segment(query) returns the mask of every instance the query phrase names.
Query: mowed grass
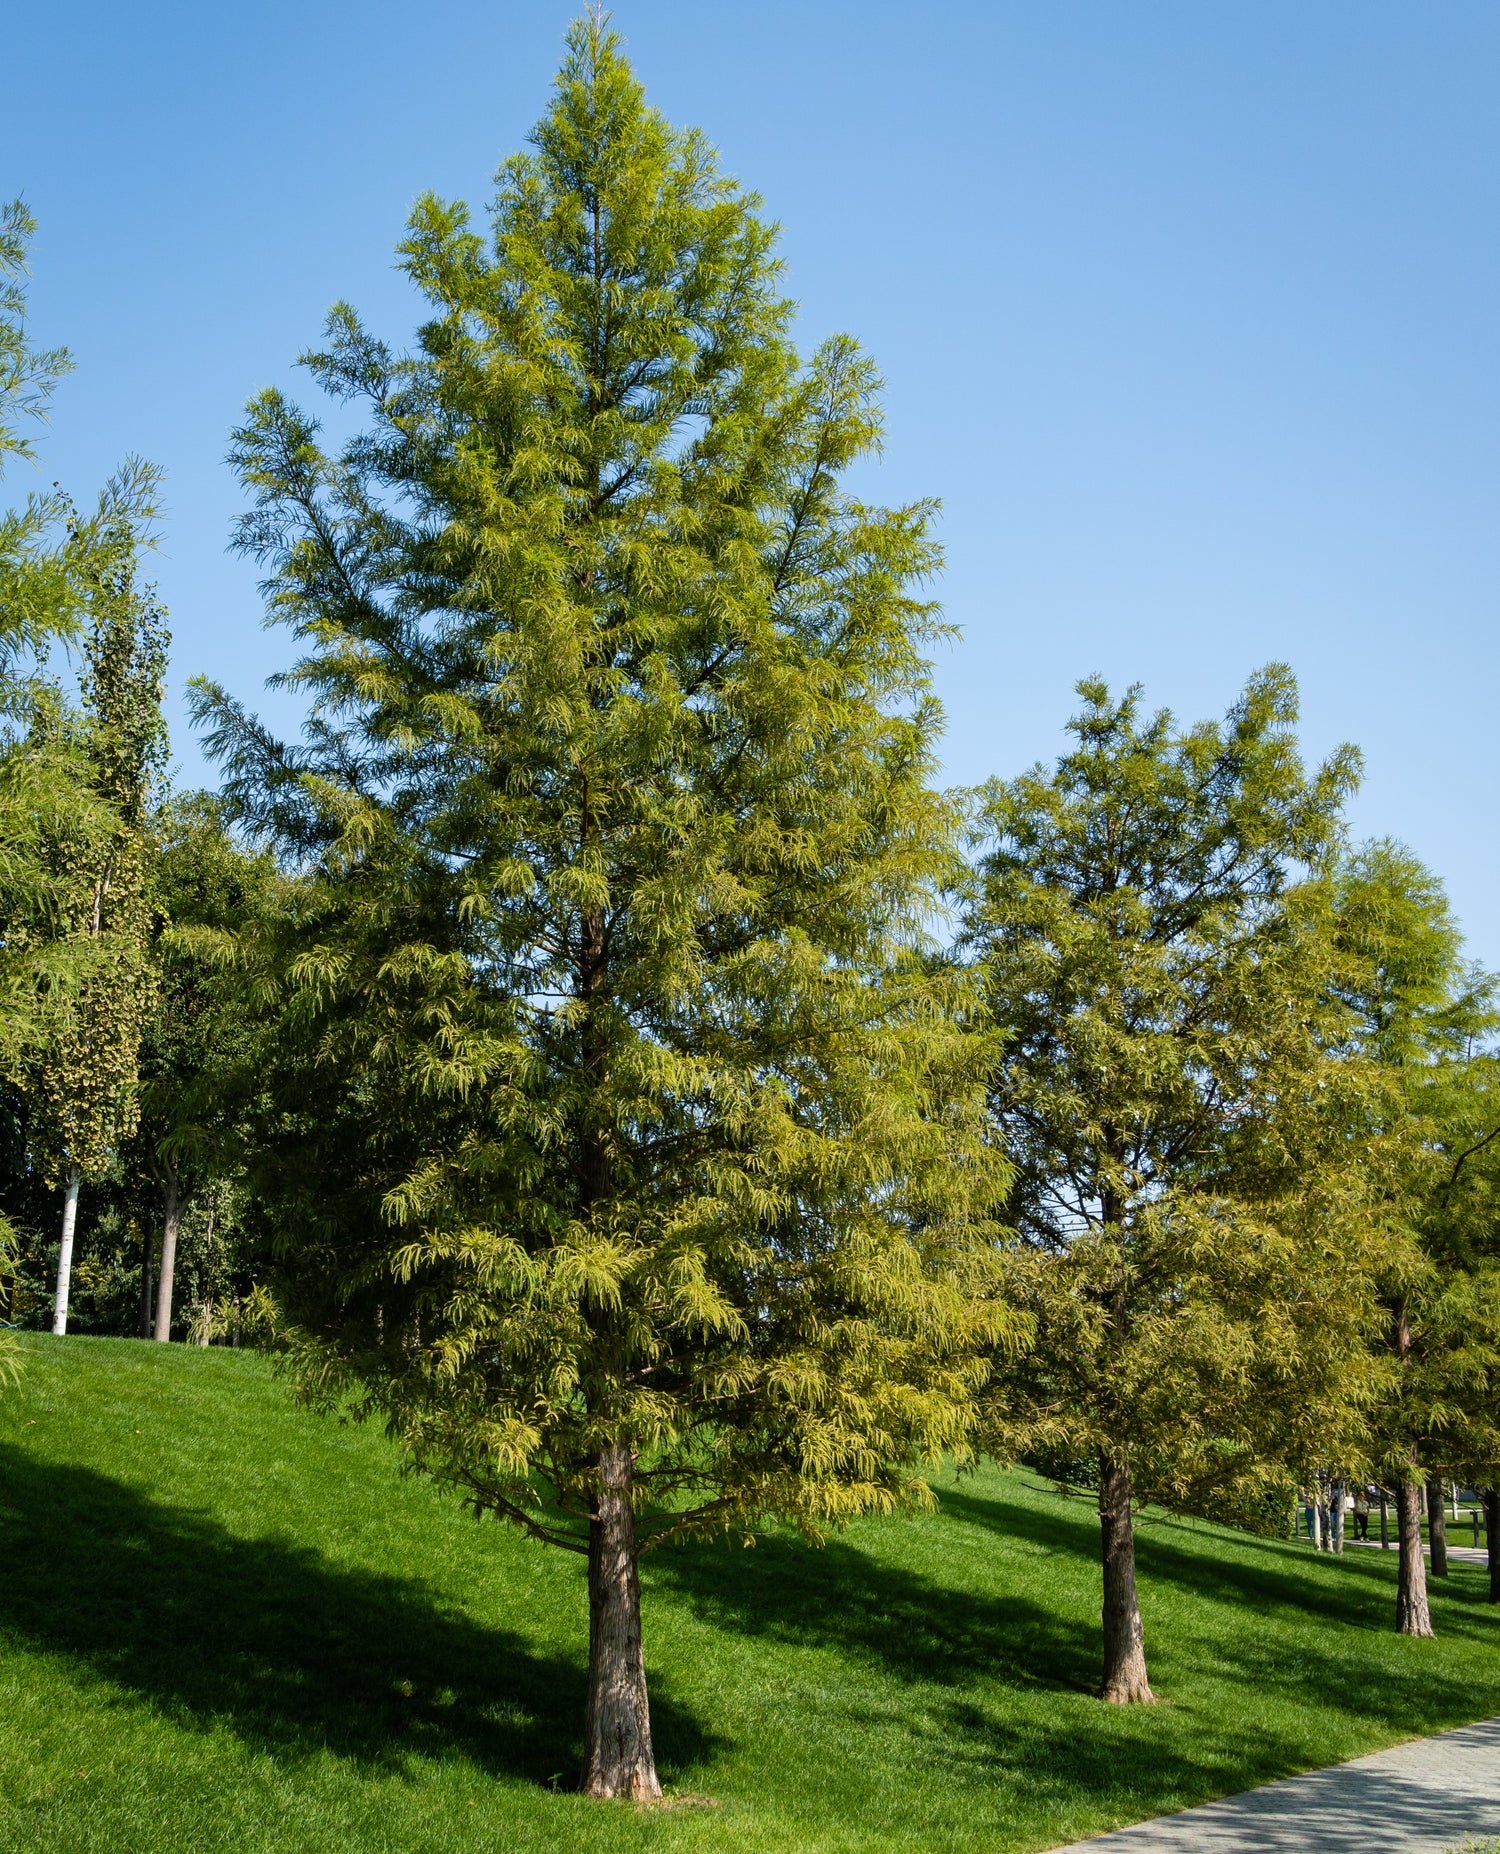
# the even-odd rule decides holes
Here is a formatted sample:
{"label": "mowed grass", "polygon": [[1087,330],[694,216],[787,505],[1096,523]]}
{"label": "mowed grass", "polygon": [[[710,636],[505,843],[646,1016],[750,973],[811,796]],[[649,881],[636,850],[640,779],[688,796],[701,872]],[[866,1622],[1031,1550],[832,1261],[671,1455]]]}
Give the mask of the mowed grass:
{"label": "mowed grass", "polygon": [[1396,1555],[1352,1549],[1341,1562],[1196,1522],[1148,1515],[1141,1534],[1143,1596],[1157,1709],[1106,1709],[1097,1701],[1097,1519],[1022,1472],[943,1481],[940,1515],[860,1525],[819,1552],[788,1536],[666,1552],[647,1562],[646,1631],[660,1769],[676,1805],[660,1812],[588,1803],[568,1792],[578,1764],[587,1644],[582,1562],[470,1517],[426,1483],[400,1474],[396,1451],[377,1433],[299,1412],[267,1362],[250,1354],[105,1340],[33,1338],[21,1388],[0,1395],[0,1849],[72,1854],[186,1850],[391,1851],[665,1850],[808,1851],[1037,1849],[1500,1710],[1500,1612],[1488,1608],[1484,1572],[1460,1564],[1434,1601],[1438,1640],[1412,1643],[1391,1633]]}

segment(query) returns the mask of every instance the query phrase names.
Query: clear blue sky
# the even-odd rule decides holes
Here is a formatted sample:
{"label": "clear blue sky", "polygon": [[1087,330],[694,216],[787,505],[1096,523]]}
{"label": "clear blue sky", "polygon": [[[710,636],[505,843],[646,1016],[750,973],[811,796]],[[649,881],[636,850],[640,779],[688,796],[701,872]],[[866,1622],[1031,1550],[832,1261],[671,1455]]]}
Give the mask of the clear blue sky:
{"label": "clear blue sky", "polygon": [[[878,493],[941,496],[949,564],[942,595],[964,638],[940,662],[949,776],[964,783],[1055,754],[1076,678],[1095,669],[1191,717],[1224,709],[1252,666],[1286,658],[1301,677],[1309,748],[1355,739],[1369,759],[1357,827],[1404,838],[1445,877],[1479,956],[1500,965],[1494,704],[1500,559],[1500,11],[1493,0],[1246,0],[1087,0],[894,5],[883,0],[631,0],[614,14],[652,97],[675,121],[699,123],[780,222],[806,339],[848,328],[876,354],[888,381],[889,442]],[[170,512],[158,572],[175,630],[173,716],[182,776],[204,776],[180,712],[181,681],[203,669],[255,700],[286,644],[260,627],[253,568],[224,551],[239,492],[222,461],[228,430],[251,391],[281,380],[339,296],[397,336],[415,317],[390,255],[412,198],[427,187],[484,202],[494,168],[542,111],[572,5],[545,0],[256,0],[241,6],[53,2],[8,13],[0,133],[0,196],[23,191],[41,220],[33,292],[35,334],[73,347],[79,370],[58,397],[45,473],[84,493],[131,449],[166,467]]]}

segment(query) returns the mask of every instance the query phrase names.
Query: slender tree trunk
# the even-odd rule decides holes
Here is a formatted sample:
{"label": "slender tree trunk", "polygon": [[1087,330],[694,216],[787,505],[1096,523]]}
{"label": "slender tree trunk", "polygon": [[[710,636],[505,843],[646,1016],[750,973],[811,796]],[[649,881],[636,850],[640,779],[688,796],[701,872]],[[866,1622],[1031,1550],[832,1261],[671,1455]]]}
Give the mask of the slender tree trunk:
{"label": "slender tree trunk", "polygon": [[1130,1472],[1127,1460],[1100,1452],[1100,1505],[1103,1576],[1103,1626],[1104,1648],[1102,1699],[1111,1703],[1155,1703],[1148,1680],[1143,1627],[1137,1593]]}
{"label": "slender tree trunk", "polygon": [[[212,1258],[216,1203],[215,1196],[211,1193],[208,1200],[207,1221],[204,1244],[203,1274],[209,1279],[213,1279],[213,1262]],[[204,1348],[209,1347],[214,1305],[211,1291],[203,1294],[196,1344]]]}
{"label": "slender tree trunk", "polygon": [[1345,1538],[1344,1487],[1342,1482],[1335,1482],[1331,1490],[1330,1499],[1330,1549],[1338,1555],[1343,1555]]}
{"label": "slender tree trunk", "polygon": [[1397,1483],[1396,1494],[1400,1556],[1397,1609],[1397,1630],[1403,1634],[1425,1637],[1433,1635],[1427,1596],[1426,1570],[1421,1533],[1420,1486],[1415,1478],[1406,1478]]}
{"label": "slender tree trunk", "polygon": [[152,1226],[148,1220],[144,1228],[143,1237],[142,1272],[140,1303],[140,1338],[150,1339],[152,1314],[154,1237]]}
{"label": "slender tree trunk", "polygon": [[1489,1577],[1489,1603],[1500,1604],[1500,1535],[1500,1496],[1500,1490],[1492,1488],[1484,1491],[1483,1498]]}
{"label": "slender tree trunk", "polygon": [[154,1336],[157,1342],[167,1342],[170,1338],[176,1250],[180,1218],[178,1179],[175,1167],[169,1167],[163,1180],[164,1222]]}
{"label": "slender tree trunk", "polygon": [[1382,1486],[1379,1491],[1380,1521],[1380,1543],[1383,1550],[1389,1549],[1389,1498],[1388,1491]]}
{"label": "slender tree trunk", "polygon": [[56,1282],[52,1331],[59,1336],[66,1334],[70,1292],[72,1258],[77,1209],[81,1184],[81,1173],[75,1167],[67,1173],[61,1232],[61,1239]]}
{"label": "slender tree trunk", "polygon": [[1431,1574],[1436,1577],[1446,1577],[1448,1573],[1445,1508],[1442,1477],[1433,1477],[1428,1482],[1427,1497],[1431,1566]]}
{"label": "slender tree trunk", "polygon": [[618,1442],[600,1453],[600,1485],[595,1497],[589,1537],[590,1653],[582,1790],[589,1797],[655,1801],[661,1797],[653,1753],[643,1649],[635,1521],[632,1499],[633,1463],[630,1449]]}
{"label": "slender tree trunk", "polygon": [[1320,1490],[1315,1488],[1309,1510],[1310,1516],[1310,1530],[1314,1550],[1320,1552],[1323,1548],[1322,1514],[1323,1510],[1321,1500]]}

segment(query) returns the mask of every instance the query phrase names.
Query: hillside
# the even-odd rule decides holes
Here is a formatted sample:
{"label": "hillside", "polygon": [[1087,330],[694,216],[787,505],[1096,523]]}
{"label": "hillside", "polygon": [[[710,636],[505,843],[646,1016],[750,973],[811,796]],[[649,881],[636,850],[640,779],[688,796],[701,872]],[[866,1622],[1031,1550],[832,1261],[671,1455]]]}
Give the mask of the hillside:
{"label": "hillside", "polygon": [[109,1340],[33,1338],[21,1387],[0,1397],[0,1848],[66,1854],[223,1849],[351,1854],[490,1849],[807,1851],[1033,1849],[1500,1710],[1500,1614],[1486,1607],[1482,1573],[1461,1565],[1434,1603],[1438,1640],[1410,1641],[1390,1633],[1395,1554],[1355,1553],[1338,1562],[1192,1521],[1146,1517],[1140,1555],[1156,1710],[1105,1710],[1089,1693],[1097,1674],[1097,1521],[1085,1502],[1062,1500],[1025,1473],[943,1483],[940,1516],[860,1526],[818,1553],[789,1537],[664,1554],[647,1569],[646,1625],[661,1773],[679,1806],[651,1814],[570,1797],[581,1719],[587,1617],[581,1563],[469,1517],[426,1484],[404,1476],[383,1437],[298,1412],[261,1358]]}

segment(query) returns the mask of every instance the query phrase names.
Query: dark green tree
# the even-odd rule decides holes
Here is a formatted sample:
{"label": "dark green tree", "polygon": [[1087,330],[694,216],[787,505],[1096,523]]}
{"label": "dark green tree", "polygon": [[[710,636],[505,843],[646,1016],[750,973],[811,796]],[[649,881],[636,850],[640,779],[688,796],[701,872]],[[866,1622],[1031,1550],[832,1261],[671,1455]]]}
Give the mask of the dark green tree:
{"label": "dark green tree", "polygon": [[[231,1184],[238,1171],[243,1141],[245,1055],[255,1032],[248,999],[222,956],[222,943],[240,938],[276,884],[271,858],[244,850],[225,828],[220,804],[207,793],[186,793],[172,798],[153,821],[148,848],[152,866],[154,1006],[143,1022],[138,1064],[140,1109],[134,1149],[162,1196],[162,1238],[155,1299],[154,1336],[159,1342],[171,1339],[178,1239],[184,1216],[203,1192]],[[206,1341],[217,1317],[211,1288],[198,1306],[198,1333]],[[217,1217],[221,1245],[227,1236],[222,1204]]]}
{"label": "dark green tree", "polygon": [[1358,1179],[1328,1161],[1327,1104],[1353,1081],[1333,1059],[1345,1014],[1335,999],[1327,869],[1357,762],[1348,749],[1308,777],[1295,750],[1295,685],[1276,667],[1255,677],[1225,723],[1179,731],[1168,713],[1143,714],[1136,689],[1117,702],[1098,681],[1083,682],[1072,748],[1056,765],[984,791],[985,856],[966,934],[1006,1043],[989,1091],[995,1126],[1018,1167],[1010,1214],[1023,1240],[1010,1276],[1036,1323],[1035,1347],[995,1375],[991,1432],[995,1450],[1088,1459],[1098,1487],[1104,1581],[1104,1698],[1151,1701],[1134,1559],[1133,1503],[1145,1496],[1199,1505],[1212,1496],[1242,1499],[1299,1471],[1338,1426],[1357,1374],[1345,1369],[1371,1310],[1359,1259],[1367,1220]]}
{"label": "dark green tree", "polygon": [[303,745],[279,747],[216,690],[199,696],[239,814],[274,839],[295,882],[241,957],[271,1025],[254,1064],[267,1106],[252,1195],[280,1242],[271,1300],[312,1395],[353,1395],[384,1416],[421,1466],[535,1537],[588,1556],[590,1648],[583,1787],[592,1796],[656,1797],[636,1566],[649,1547],[782,1514],[808,1530],[927,1497],[921,1463],[961,1447],[994,1326],[986,1213],[997,1166],[982,1134],[983,1039],[962,1034],[970,989],[924,950],[936,894],[957,866],[955,809],[929,788],[937,717],[920,648],[936,621],[919,588],[936,561],[928,507],[870,508],[840,481],[879,441],[875,373],[851,341],[838,337],[799,363],[769,228],[697,134],[675,132],[647,104],[612,34],[582,23],[529,152],[505,163],[487,237],[458,205],[422,200],[401,255],[433,309],[412,354],[393,354],[341,306],[309,368],[334,399],[364,414],[359,435],[330,455],[314,422],[271,391],[256,401],[234,451],[256,502],[240,540],[270,567],[270,608],[305,651],[281,680],[313,699]]}

